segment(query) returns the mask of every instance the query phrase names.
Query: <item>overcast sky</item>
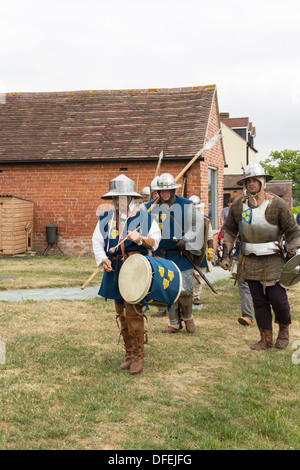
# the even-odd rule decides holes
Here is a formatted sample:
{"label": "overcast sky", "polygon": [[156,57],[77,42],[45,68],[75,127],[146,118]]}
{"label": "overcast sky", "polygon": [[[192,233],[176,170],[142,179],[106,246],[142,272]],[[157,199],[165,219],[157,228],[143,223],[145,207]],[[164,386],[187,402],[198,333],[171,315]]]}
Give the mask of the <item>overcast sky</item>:
{"label": "overcast sky", "polygon": [[231,117],[249,117],[256,129],[255,147],[259,151],[258,160],[266,158],[272,150],[300,149],[300,63],[299,56],[300,34],[300,0],[251,0],[247,1],[229,0],[204,1],[200,0],[10,0],[0,0],[0,92],[35,92],[114,89],[166,88],[216,84],[220,111],[229,112]]}

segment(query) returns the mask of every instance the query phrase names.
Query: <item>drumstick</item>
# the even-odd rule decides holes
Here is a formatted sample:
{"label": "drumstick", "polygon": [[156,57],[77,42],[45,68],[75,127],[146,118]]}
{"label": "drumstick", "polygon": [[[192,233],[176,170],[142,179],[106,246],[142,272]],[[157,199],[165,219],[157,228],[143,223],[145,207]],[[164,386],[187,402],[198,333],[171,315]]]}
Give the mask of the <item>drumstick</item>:
{"label": "drumstick", "polygon": [[[111,247],[109,250],[110,253],[114,253],[117,248],[124,242],[128,239],[129,235],[127,235],[127,237],[121,240],[115,247]],[[136,231],[140,229],[140,226],[139,226],[134,230]]]}
{"label": "drumstick", "polygon": [[102,269],[98,268],[97,269],[89,278],[81,287],[82,290],[84,290],[87,286],[101,270]]}
{"label": "drumstick", "polygon": [[[109,249],[110,254],[111,253],[115,253],[114,252],[117,248],[119,246],[128,239],[128,235],[127,237],[121,240],[116,246]],[[149,208],[147,211],[147,212],[151,212],[153,208],[158,202],[159,198],[157,198],[154,202]],[[136,230],[140,229],[140,226],[139,226],[133,231],[138,231]]]}

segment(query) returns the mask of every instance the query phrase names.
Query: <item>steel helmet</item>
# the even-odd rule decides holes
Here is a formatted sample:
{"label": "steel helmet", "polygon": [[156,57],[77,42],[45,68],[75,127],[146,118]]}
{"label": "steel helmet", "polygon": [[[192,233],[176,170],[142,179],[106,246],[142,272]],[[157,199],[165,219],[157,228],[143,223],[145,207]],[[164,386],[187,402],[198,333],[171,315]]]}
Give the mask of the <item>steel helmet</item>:
{"label": "steel helmet", "polygon": [[266,175],[264,170],[262,166],[258,163],[257,162],[253,163],[249,163],[246,167],[244,173],[244,177],[236,183],[239,185],[243,186],[246,180],[247,179],[251,177],[256,178],[263,177],[268,181],[270,180],[274,177],[270,175]]}
{"label": "steel helmet", "polygon": [[122,174],[120,175],[109,182],[109,192],[103,195],[101,199],[112,199],[113,196],[130,196],[135,198],[139,198],[143,196],[135,191],[135,185],[134,181]]}
{"label": "steel helmet", "polygon": [[181,187],[181,185],[176,183],[175,179],[174,178],[171,174],[167,173],[164,173],[158,177],[157,184],[155,188],[152,189],[157,191],[164,190],[172,190]]}
{"label": "steel helmet", "polygon": [[143,197],[150,196],[150,187],[148,186],[146,187],[144,187],[141,192],[141,194]]}
{"label": "steel helmet", "polygon": [[159,177],[157,175],[152,181],[150,185],[151,191],[151,192],[156,190],[157,182],[157,181]]}
{"label": "steel helmet", "polygon": [[201,201],[200,197],[196,195],[193,195],[188,199],[192,201],[195,206],[196,206],[200,205]]}

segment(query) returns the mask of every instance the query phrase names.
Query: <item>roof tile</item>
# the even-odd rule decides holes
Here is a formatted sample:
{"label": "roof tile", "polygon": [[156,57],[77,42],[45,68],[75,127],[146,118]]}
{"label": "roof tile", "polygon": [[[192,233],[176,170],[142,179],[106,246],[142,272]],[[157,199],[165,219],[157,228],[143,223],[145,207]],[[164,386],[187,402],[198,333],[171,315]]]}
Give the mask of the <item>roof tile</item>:
{"label": "roof tile", "polygon": [[210,84],[206,86],[167,89],[83,91],[40,93],[7,93],[5,104],[0,105],[0,162],[25,161],[49,161],[119,159],[156,158],[163,149],[165,158],[187,157],[195,154],[203,146],[210,111],[216,87]]}

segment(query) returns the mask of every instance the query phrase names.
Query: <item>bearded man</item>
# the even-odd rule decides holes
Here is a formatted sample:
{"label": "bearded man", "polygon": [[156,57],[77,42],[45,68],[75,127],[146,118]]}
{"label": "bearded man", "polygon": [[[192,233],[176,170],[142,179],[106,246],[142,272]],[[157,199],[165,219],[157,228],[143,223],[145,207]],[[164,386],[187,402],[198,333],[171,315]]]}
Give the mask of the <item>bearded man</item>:
{"label": "bearded man", "polygon": [[224,235],[224,247],[221,265],[223,269],[230,269],[229,255],[233,245],[235,237],[239,234],[241,241],[240,249],[241,253],[237,275],[246,280],[249,286],[252,297],[256,320],[260,333],[260,340],[249,347],[254,350],[264,350],[273,347],[272,330],[272,306],[275,316],[275,322],[279,324],[279,330],[275,345],[278,349],[285,349],[289,342],[289,326],[291,322],[290,307],[285,287],[280,282],[281,274],[285,261],[280,248],[280,243],[284,236],[286,250],[293,256],[300,247],[300,228],[296,223],[292,211],[280,197],[266,192],[266,182],[272,179],[272,175],[266,175],[260,163],[250,163],[245,169],[244,177],[236,183],[244,187],[245,195],[235,200],[232,205],[225,223],[222,228]]}
{"label": "bearded man", "polygon": [[[193,277],[194,266],[184,253],[188,251],[188,255],[192,260],[193,256],[197,265],[197,258],[201,255],[204,241],[204,223],[203,218],[196,209],[193,203],[189,199],[176,195],[176,191],[181,185],[176,183],[174,177],[168,173],[164,173],[157,178],[156,186],[151,189],[158,191],[159,198],[151,212],[155,216],[161,230],[161,240],[158,247],[154,252],[155,256],[161,257],[172,261],[177,265],[181,272],[183,284],[182,291],[177,302],[172,307],[172,314],[169,313],[169,319],[170,323],[167,329],[162,331],[166,333],[178,333],[181,328],[181,320],[183,320],[188,333],[194,333],[195,327],[192,311],[193,299],[193,287],[195,281]],[[150,201],[145,207],[150,208],[154,201]]]}

